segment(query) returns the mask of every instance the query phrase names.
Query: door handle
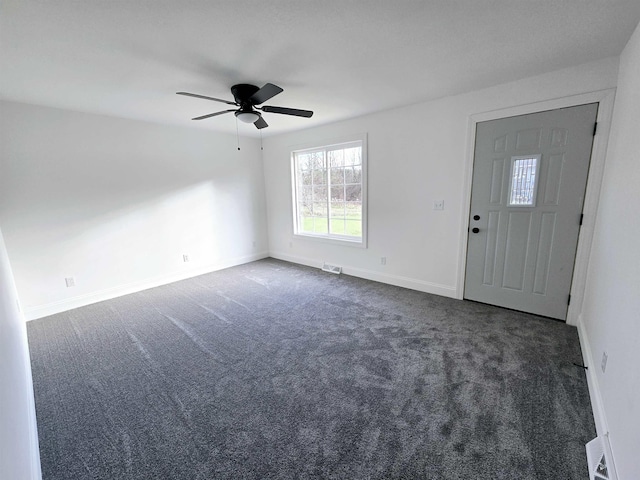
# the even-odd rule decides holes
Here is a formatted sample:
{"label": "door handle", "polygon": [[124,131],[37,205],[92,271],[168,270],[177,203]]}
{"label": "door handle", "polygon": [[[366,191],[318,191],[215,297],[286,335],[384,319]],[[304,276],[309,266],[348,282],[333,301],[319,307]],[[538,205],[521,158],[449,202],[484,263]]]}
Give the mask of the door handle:
{"label": "door handle", "polygon": [[474,227],[473,229],[472,227],[472,232],[475,234],[479,233],[480,229],[478,227]]}

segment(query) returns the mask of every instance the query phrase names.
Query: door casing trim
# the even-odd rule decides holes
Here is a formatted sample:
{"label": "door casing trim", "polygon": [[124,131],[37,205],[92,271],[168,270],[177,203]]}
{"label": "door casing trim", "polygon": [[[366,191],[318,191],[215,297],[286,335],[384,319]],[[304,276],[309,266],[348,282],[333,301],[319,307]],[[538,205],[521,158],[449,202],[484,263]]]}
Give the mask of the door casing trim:
{"label": "door casing trim", "polygon": [[567,324],[576,326],[582,310],[590,254],[593,237],[603,175],[616,89],[611,88],[596,91],[484,112],[470,115],[468,120],[467,145],[464,169],[463,208],[460,227],[461,240],[458,258],[459,267],[456,285],[456,298],[463,300],[468,238],[468,221],[470,213],[470,206],[475,142],[476,124],[480,122],[576,106],[591,103],[599,103],[597,118],[598,129],[593,142],[591,160],[583,208],[583,222],[579,235],[570,294],[571,300],[567,314]]}

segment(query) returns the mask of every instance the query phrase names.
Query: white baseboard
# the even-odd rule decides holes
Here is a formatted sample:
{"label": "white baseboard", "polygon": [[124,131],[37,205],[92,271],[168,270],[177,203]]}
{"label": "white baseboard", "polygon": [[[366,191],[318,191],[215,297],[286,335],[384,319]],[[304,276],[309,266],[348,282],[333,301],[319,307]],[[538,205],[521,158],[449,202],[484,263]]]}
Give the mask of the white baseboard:
{"label": "white baseboard", "polygon": [[[27,411],[27,420],[28,424],[27,431],[29,447],[28,450],[28,460],[23,471],[25,480],[42,480],[41,465],[37,421],[35,406],[35,398],[33,388],[33,382],[27,331],[25,324],[20,324],[21,330],[20,334],[23,338],[19,340],[25,346],[19,354],[22,358],[27,390],[24,392],[27,398],[24,406]],[[20,319],[24,319],[23,314]]]}
{"label": "white baseboard", "polygon": [[25,307],[24,312],[25,320],[29,321],[99,302],[167,284],[219,270],[269,257],[268,252],[261,252],[254,254],[233,258],[187,270],[117,286],[41,305]]}
{"label": "white baseboard", "polygon": [[602,436],[608,433],[608,428],[605,414],[603,409],[603,405],[597,377],[595,370],[597,367],[598,363],[594,361],[587,332],[584,326],[581,315],[579,316],[578,323],[578,332],[583,358],[583,364],[589,368],[586,370],[588,386],[596,427],[597,435]]}
{"label": "white baseboard", "polygon": [[617,479],[615,464],[615,459],[609,439],[609,429],[596,370],[598,363],[594,359],[591,349],[588,334],[584,325],[582,315],[578,315],[577,325],[579,337],[583,358],[583,364],[588,367],[586,373],[589,393],[593,412],[597,435],[601,437],[607,460],[611,479]]}
{"label": "white baseboard", "polygon": [[[456,287],[429,282],[418,279],[374,271],[346,265],[340,265],[344,274],[405,288],[452,298],[456,298]],[[270,252],[271,257],[282,260],[317,268],[321,268],[323,264],[323,260],[318,260],[295,256],[279,252]]]}

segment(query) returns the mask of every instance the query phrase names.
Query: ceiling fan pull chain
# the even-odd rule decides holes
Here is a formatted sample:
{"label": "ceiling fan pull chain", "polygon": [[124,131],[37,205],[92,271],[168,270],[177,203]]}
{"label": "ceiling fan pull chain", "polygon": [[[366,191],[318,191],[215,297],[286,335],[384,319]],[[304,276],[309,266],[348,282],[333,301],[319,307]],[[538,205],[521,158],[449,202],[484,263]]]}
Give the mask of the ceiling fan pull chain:
{"label": "ceiling fan pull chain", "polygon": [[261,149],[262,152],[263,148],[263,136],[261,128],[259,131],[260,133],[260,137],[261,145],[260,143]]}
{"label": "ceiling fan pull chain", "polygon": [[237,145],[237,150],[240,151],[239,133],[238,123],[237,116],[236,118],[236,127]]}

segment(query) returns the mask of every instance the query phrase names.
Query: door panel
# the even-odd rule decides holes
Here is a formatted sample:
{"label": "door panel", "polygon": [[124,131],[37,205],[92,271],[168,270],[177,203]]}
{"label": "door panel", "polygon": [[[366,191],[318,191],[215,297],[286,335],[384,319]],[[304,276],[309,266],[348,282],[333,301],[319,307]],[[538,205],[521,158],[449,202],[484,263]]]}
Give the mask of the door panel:
{"label": "door panel", "polygon": [[544,205],[558,205],[559,201],[560,186],[562,179],[562,172],[564,161],[564,155],[560,154],[555,155],[551,155],[548,160],[546,182],[543,199]]}
{"label": "door panel", "polygon": [[542,218],[540,232],[534,277],[533,294],[545,295],[550,262],[551,258],[552,242],[554,236],[556,221],[556,214],[551,212],[542,213]]}
{"label": "door panel", "polygon": [[566,316],[579,230],[579,221],[585,191],[598,104],[580,106],[484,122],[477,124],[464,298],[564,320]]}
{"label": "door panel", "polygon": [[510,212],[508,216],[506,246],[502,288],[522,291],[524,285],[525,263],[529,241],[529,233],[532,219],[530,212]]}

